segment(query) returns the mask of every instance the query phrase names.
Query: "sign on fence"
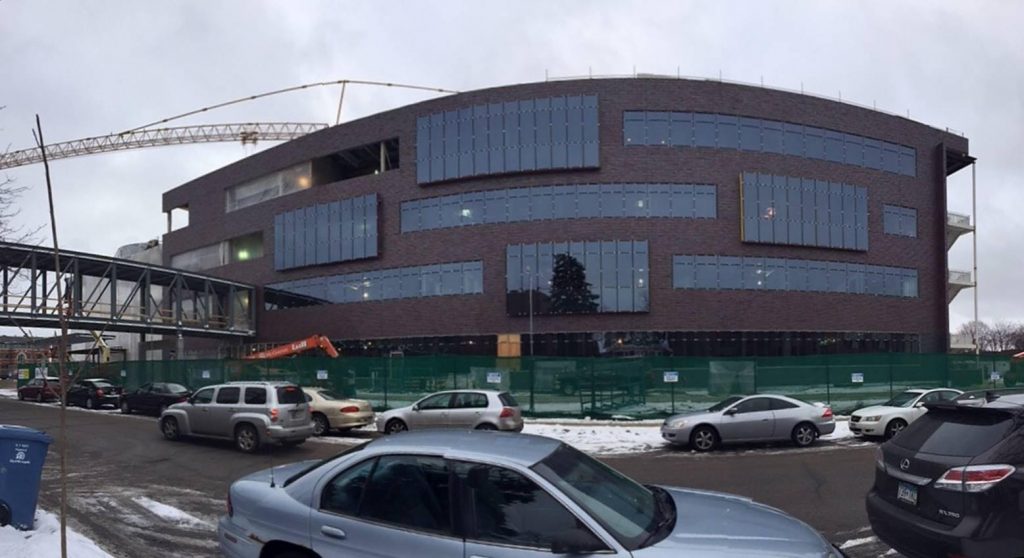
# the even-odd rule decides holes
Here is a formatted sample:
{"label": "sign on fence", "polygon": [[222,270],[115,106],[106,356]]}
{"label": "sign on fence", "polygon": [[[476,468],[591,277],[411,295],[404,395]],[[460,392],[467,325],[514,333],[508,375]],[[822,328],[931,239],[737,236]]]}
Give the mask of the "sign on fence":
{"label": "sign on fence", "polygon": [[663,383],[678,383],[679,377],[678,371],[664,371],[663,376]]}
{"label": "sign on fence", "polygon": [[858,372],[853,372],[855,373],[851,373],[851,382],[854,383],[864,383],[864,373]]}
{"label": "sign on fence", "polygon": [[19,377],[19,379],[24,380],[29,380],[30,378],[30,370],[28,369],[21,369],[18,371]]}
{"label": "sign on fence", "polygon": [[492,372],[488,372],[486,380],[488,384],[500,384],[502,381],[502,373],[499,371]]}
{"label": "sign on fence", "polygon": [[327,380],[328,378],[328,371],[326,370],[317,370],[316,372],[316,376],[317,380]]}
{"label": "sign on fence", "polygon": [[1001,377],[1000,373],[996,371],[992,371],[990,374],[990,381],[993,382],[998,382],[1001,378]]}
{"label": "sign on fence", "polygon": [[120,376],[123,377],[127,377],[127,373],[126,370],[122,369],[121,371],[120,369]]}
{"label": "sign on fence", "polygon": [[208,370],[203,370],[201,374],[201,377],[204,379],[209,379],[210,377],[210,371]]}

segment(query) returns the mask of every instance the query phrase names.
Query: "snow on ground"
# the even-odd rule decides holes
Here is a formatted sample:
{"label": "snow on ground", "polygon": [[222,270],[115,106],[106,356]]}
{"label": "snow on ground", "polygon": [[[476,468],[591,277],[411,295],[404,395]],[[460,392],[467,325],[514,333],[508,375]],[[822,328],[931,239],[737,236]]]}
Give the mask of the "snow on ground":
{"label": "snow on ground", "polygon": [[[20,531],[10,526],[0,528],[0,556],[34,558],[57,558],[61,556],[60,532],[59,518],[55,515],[38,509],[35,516],[35,531]],[[67,533],[68,557],[73,558],[112,558],[109,554],[100,549],[95,543],[69,527]]]}
{"label": "snow on ground", "polygon": [[174,507],[164,504],[143,496],[136,496],[133,501],[155,515],[167,521],[179,524],[200,527],[204,527],[213,528],[208,523],[199,519],[194,516]]}
{"label": "snow on ground", "polygon": [[595,454],[617,454],[643,452],[661,449],[665,444],[661,436],[660,427],[653,425],[631,425],[613,426],[605,424],[561,424],[539,423],[528,421],[524,427],[523,433],[545,436],[567,443],[584,452]]}
{"label": "snow on ground", "polygon": [[0,388],[0,397],[13,399],[17,399],[17,390],[10,388]]}
{"label": "snow on ground", "polygon": [[840,545],[840,550],[846,550],[850,548],[855,546],[859,546],[875,542],[878,540],[875,536],[868,537],[848,540],[844,542]]}

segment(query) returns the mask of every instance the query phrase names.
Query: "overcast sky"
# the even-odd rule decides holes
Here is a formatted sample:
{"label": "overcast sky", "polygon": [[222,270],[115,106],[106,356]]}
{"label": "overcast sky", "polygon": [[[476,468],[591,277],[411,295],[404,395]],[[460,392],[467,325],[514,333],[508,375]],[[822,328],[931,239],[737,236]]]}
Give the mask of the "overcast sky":
{"label": "overcast sky", "polygon": [[[546,75],[660,73],[723,78],[838,97],[965,133],[978,160],[980,315],[985,320],[1024,320],[1024,267],[1022,263],[1024,167],[1024,2],[664,2],[590,1],[440,2],[188,1],[184,2],[0,0],[0,106],[0,149],[31,148],[34,113],[41,115],[48,143],[112,133],[217,102],[299,84],[347,78],[408,83],[462,90],[543,80]],[[255,151],[237,144],[209,144],[118,152],[53,163],[59,242],[68,249],[110,254],[123,244],[156,238],[165,231],[161,193]],[[257,121],[333,122],[339,88],[323,88],[254,102],[184,120],[181,124]],[[347,120],[431,97],[425,93],[363,87],[349,87],[342,118]],[[27,226],[48,224],[42,166],[35,165],[6,172],[26,191],[19,220]],[[950,210],[970,213],[970,174],[962,170],[950,183]],[[951,305],[953,328],[973,315],[969,290]],[[970,270],[970,238],[966,237],[952,250],[950,267]],[[48,227],[39,240],[49,241]]]}

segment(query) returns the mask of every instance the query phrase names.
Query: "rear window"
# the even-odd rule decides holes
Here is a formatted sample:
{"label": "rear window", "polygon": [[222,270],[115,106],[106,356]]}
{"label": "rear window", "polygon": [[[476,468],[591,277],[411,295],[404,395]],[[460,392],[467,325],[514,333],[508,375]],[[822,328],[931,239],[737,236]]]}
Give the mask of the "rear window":
{"label": "rear window", "polygon": [[182,394],[190,391],[185,387],[179,384],[169,383],[171,384],[165,384],[165,388],[167,392],[174,394]]}
{"label": "rear window", "polygon": [[330,400],[338,400],[343,399],[334,392],[326,390],[318,390],[317,392],[319,396],[325,399]]}
{"label": "rear window", "polygon": [[104,389],[105,388],[111,388],[114,386],[110,383],[105,381],[94,381],[93,384],[96,388]]}
{"label": "rear window", "polygon": [[289,404],[302,404],[306,402],[305,396],[301,389],[295,386],[284,386],[276,388],[278,404],[286,405]]}
{"label": "rear window", "polygon": [[515,398],[511,394],[507,392],[501,392],[498,396],[503,406],[516,407],[520,406]]}
{"label": "rear window", "polygon": [[1014,424],[1013,415],[1001,412],[949,412],[932,409],[892,440],[895,445],[914,451],[939,455],[970,457],[976,456],[986,451],[1007,436]]}

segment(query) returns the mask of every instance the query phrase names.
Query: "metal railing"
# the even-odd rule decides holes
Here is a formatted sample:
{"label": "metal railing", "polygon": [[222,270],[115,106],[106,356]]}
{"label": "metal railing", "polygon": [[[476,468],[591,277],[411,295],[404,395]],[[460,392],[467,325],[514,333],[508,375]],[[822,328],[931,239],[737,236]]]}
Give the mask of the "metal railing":
{"label": "metal railing", "polygon": [[952,212],[947,212],[947,224],[954,226],[965,228],[973,228],[971,224],[971,219],[969,215]]}

